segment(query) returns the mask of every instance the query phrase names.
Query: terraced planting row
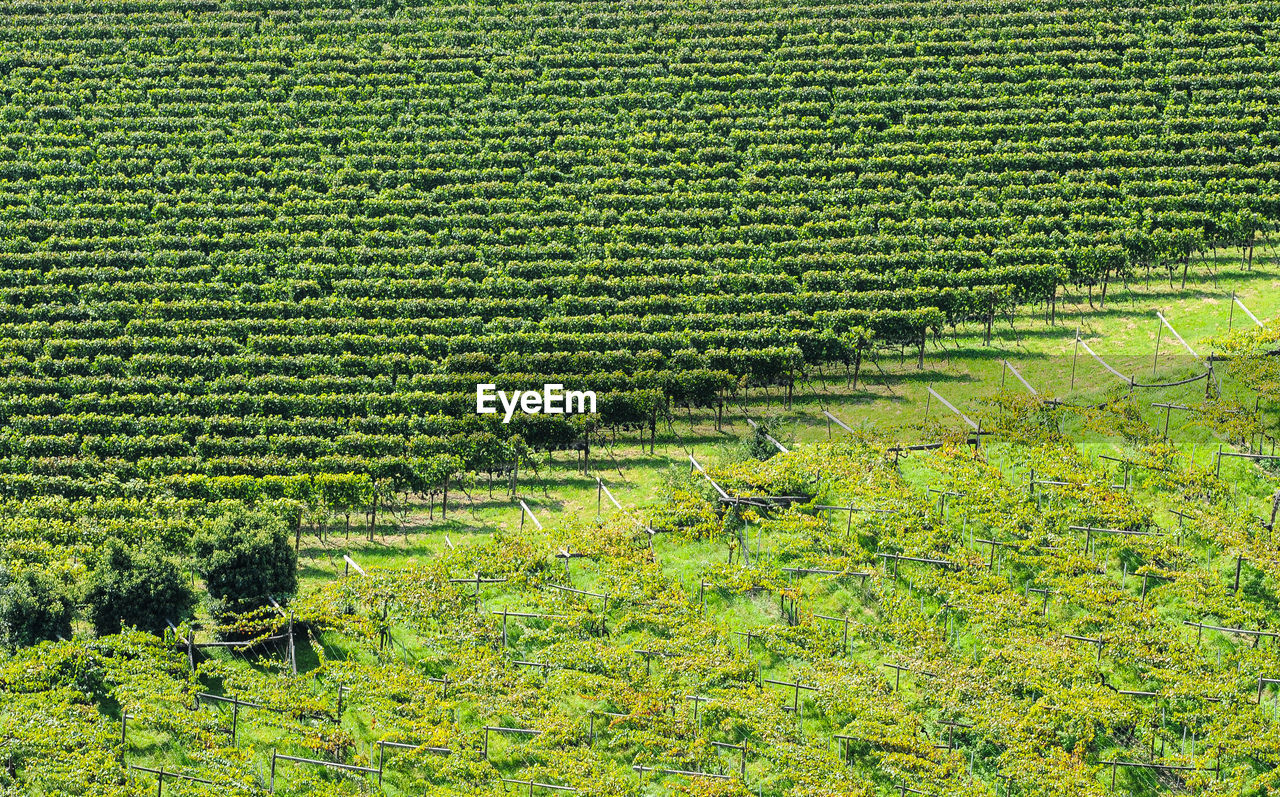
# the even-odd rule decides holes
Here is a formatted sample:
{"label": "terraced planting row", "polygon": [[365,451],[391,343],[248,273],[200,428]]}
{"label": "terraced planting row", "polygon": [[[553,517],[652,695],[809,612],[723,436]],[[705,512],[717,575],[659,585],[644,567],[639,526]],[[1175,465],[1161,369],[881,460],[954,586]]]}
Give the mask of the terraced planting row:
{"label": "terraced planting row", "polygon": [[[713,407],[756,387],[789,387],[814,368],[857,364],[870,350],[916,349],[955,325],[989,324],[1019,303],[1042,303],[1051,319],[1065,294],[1103,299],[1113,282],[1207,274],[1219,253],[1247,262],[1277,216],[1275,13],[1267,4],[1155,4],[1116,10],[1071,4],[777,3],[432,5],[397,2],[364,4],[207,2],[11,3],[0,9],[3,127],[0,131],[0,431],[0,484],[7,495],[224,495],[191,485],[199,477],[353,474],[393,491],[442,488],[443,454],[459,457],[463,471],[504,472],[520,459],[520,448],[589,447],[593,430],[654,429],[673,406]],[[558,381],[609,395],[595,419],[498,426],[472,413],[476,382],[519,387]]]}

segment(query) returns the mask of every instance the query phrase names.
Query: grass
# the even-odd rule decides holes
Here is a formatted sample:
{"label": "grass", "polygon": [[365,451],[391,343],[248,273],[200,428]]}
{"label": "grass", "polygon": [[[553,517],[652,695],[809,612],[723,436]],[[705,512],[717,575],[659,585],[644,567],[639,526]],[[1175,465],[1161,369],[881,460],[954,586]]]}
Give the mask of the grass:
{"label": "grass", "polygon": [[[1162,328],[1155,312],[1159,310],[1201,357],[1212,350],[1207,341],[1228,331],[1231,289],[1262,320],[1280,314],[1280,275],[1272,258],[1256,259],[1253,271],[1233,270],[1228,262],[1221,262],[1217,289],[1212,282],[1190,282],[1186,290],[1136,285],[1111,293],[1106,308],[1093,307],[1069,294],[1056,325],[1047,324],[1040,309],[1026,307],[1014,315],[1014,326],[998,323],[990,346],[984,345],[981,330],[976,328],[927,346],[924,369],[918,369],[913,359],[882,358],[881,367],[864,367],[865,382],[856,393],[845,388],[843,375],[818,381],[796,401],[784,441],[805,442],[826,436],[827,423],[821,413],[826,408],[853,427],[866,422],[881,427],[914,426],[929,404],[938,415],[950,414],[927,394],[930,385],[962,411],[976,410],[982,400],[996,394],[1004,382],[1012,389],[1022,389],[1012,374],[1005,373],[1001,360],[1008,360],[1041,394],[1094,399],[1123,384],[1080,350],[1073,390],[1072,367],[1076,329],[1087,344],[1122,372],[1149,382],[1185,375],[1194,365],[1191,356]],[[1158,370],[1151,371],[1158,337],[1162,351]],[[1233,326],[1253,325],[1237,308]]]}

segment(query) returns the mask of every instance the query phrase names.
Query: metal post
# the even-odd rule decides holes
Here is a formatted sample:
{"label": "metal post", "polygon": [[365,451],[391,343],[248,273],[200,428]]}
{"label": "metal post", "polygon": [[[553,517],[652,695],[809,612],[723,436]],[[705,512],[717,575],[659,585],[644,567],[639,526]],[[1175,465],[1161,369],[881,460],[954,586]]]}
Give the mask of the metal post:
{"label": "metal post", "polygon": [[1157,324],[1157,340],[1155,346],[1155,353],[1153,361],[1153,378],[1156,373],[1163,328],[1163,323]]}
{"label": "metal post", "polygon": [[1073,391],[1076,379],[1077,364],[1080,345],[1079,328],[1076,329],[1075,348],[1073,356],[1071,383],[1071,388]]}
{"label": "metal post", "polygon": [[380,630],[379,643],[379,650],[382,650],[386,642],[389,642],[389,634],[386,629],[386,622],[388,614],[388,599],[384,599],[384,606],[382,616],[383,626]]}

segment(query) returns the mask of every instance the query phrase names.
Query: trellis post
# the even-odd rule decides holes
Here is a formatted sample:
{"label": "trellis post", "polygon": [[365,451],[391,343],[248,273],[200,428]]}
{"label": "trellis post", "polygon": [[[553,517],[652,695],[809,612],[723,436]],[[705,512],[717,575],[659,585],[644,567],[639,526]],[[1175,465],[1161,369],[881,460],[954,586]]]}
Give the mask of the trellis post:
{"label": "trellis post", "polygon": [[337,722],[341,723],[341,721],[343,710],[343,698],[345,692],[349,691],[349,688],[345,686],[338,686],[337,707],[335,718]]}
{"label": "trellis post", "polygon": [[[291,609],[288,618],[288,632],[289,636],[288,643],[289,656],[292,671],[294,675],[297,675],[296,647],[295,642],[293,613]],[[385,618],[385,609],[384,611],[384,620]]]}
{"label": "trellis post", "polygon": [[1077,327],[1075,341],[1072,366],[1071,385],[1071,389],[1074,390],[1076,379],[1077,367],[1080,344],[1079,327]]}
{"label": "trellis post", "polygon": [[1157,372],[1157,367],[1164,322],[1157,324],[1157,340],[1155,346],[1155,352],[1153,360],[1153,368],[1152,373],[1154,378]]}

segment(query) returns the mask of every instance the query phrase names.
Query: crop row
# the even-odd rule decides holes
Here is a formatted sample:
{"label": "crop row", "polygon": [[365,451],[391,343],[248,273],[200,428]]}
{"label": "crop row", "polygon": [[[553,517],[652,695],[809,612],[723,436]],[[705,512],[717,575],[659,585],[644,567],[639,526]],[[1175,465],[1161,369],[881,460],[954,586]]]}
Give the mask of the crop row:
{"label": "crop row", "polygon": [[[1246,264],[1280,217],[1280,142],[1273,9],[1264,4],[1103,9],[1074,5],[803,2],[789,7],[751,0],[728,7],[649,0],[633,5],[536,3],[516,7],[357,2],[81,2],[53,0],[0,6],[0,466],[29,492],[119,490],[107,480],[337,471],[368,474],[380,459],[420,460],[455,452],[464,470],[498,469],[521,453],[476,454],[492,440],[541,450],[585,444],[602,429],[654,429],[673,407],[714,406],[749,389],[789,389],[814,368],[857,366],[872,348],[922,351],[929,336],[1075,291],[1201,267],[1196,255],[1238,254]],[[494,426],[474,421],[474,383],[524,387],[557,380],[605,396],[595,418]],[[217,418],[256,418],[277,431],[233,430]],[[379,419],[421,418],[418,428],[388,431]]]}

